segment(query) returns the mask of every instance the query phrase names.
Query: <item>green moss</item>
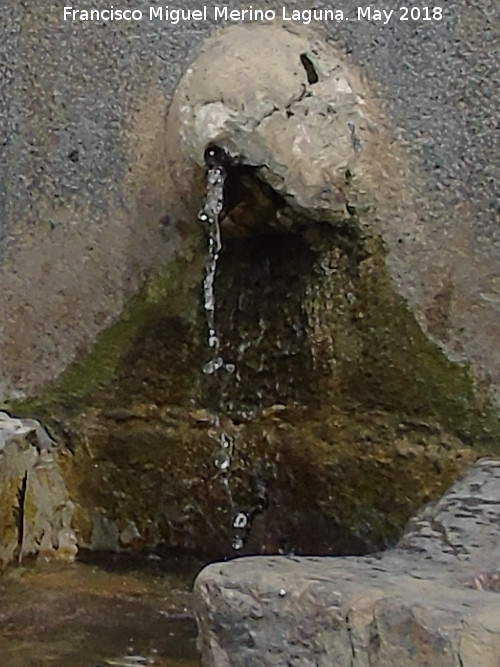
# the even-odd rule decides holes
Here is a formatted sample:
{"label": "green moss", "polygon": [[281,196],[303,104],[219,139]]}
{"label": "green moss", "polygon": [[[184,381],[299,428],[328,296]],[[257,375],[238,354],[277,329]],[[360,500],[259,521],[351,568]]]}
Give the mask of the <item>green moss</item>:
{"label": "green moss", "polygon": [[[134,521],[147,545],[163,543],[224,556],[230,551],[232,513],[238,506],[257,518],[248,542],[270,549],[349,553],[382,548],[394,539],[410,515],[424,503],[437,497],[476,456],[497,446],[500,430],[495,411],[477,395],[468,368],[450,362],[439,347],[427,338],[404,300],[395,291],[388,276],[383,245],[376,240],[362,238],[353,226],[342,230],[316,224],[307,234],[270,234],[226,240],[217,275],[217,320],[223,358],[238,370],[208,376],[200,372],[207,355],[205,323],[199,299],[205,249],[185,251],[183,258],[172,261],[133,298],[118,321],[102,333],[92,350],[74,365],[40,399],[15,406],[14,412],[56,421],[56,433],[72,454],[63,462],[67,483],[77,503],[76,521],[82,538],[89,541],[97,507],[121,528]],[[236,445],[231,470],[231,497],[213,462],[218,450],[209,411],[221,416]]]}
{"label": "green moss", "polygon": [[370,275],[362,284],[364,299],[363,310],[364,314],[362,331],[364,343],[362,361],[368,372],[359,377],[359,371],[351,376],[352,386],[357,383],[357,393],[367,401],[372,402],[375,397],[378,406],[398,412],[411,414],[427,419],[436,420],[445,428],[478,447],[494,445],[500,431],[500,425],[496,412],[488,400],[479,396],[469,367],[449,361],[440,347],[425,335],[403,298],[396,294],[385,272],[379,270]]}
{"label": "green moss", "polygon": [[317,266],[330,266],[330,272],[317,271],[313,292],[314,302],[322,306],[314,314],[317,338],[328,343],[320,348],[316,356],[326,355],[329,359],[324,386],[336,395],[335,403],[348,408],[356,405],[361,409],[380,409],[394,413],[404,419],[409,417],[438,423],[480,450],[496,450],[500,431],[500,424],[497,412],[488,399],[478,394],[469,367],[450,361],[436,343],[426,336],[405,301],[392,286],[385,263],[385,248],[380,240],[355,238],[346,243],[343,239],[343,250],[340,254],[333,234],[328,230],[316,245],[319,249]]}
{"label": "green moss", "polygon": [[18,416],[28,416],[49,415],[56,406],[62,404],[66,407],[84,405],[86,401],[94,402],[100,391],[104,390],[114,382],[125,357],[129,354],[133,354],[134,343],[141,329],[149,327],[163,314],[184,319],[194,318],[198,303],[197,295],[193,293],[194,286],[199,283],[204,260],[202,252],[195,252],[192,246],[185,246],[180,254],[154,275],[130,301],[118,319],[100,334],[90,350],[72,363],[59,379],[50,385],[38,396],[20,401],[12,401],[6,407]]}

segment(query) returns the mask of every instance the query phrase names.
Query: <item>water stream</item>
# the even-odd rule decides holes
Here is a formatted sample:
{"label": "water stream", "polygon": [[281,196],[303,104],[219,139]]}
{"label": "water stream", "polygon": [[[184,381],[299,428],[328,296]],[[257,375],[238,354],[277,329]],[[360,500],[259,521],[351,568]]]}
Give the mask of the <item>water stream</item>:
{"label": "water stream", "polygon": [[[225,362],[220,353],[221,342],[216,320],[216,305],[215,282],[219,257],[222,247],[220,217],[224,204],[224,186],[227,175],[226,167],[231,161],[226,152],[216,145],[209,145],[205,152],[205,160],[207,167],[207,189],[205,201],[198,215],[199,221],[208,226],[208,254],[203,285],[203,304],[205,313],[207,330],[207,343],[212,357],[203,365],[203,374],[212,375],[222,372],[229,375],[234,373],[236,369],[233,363]],[[217,449],[214,459],[214,464],[220,472],[222,484],[225,488],[232,517],[232,526],[234,532],[232,547],[236,552],[244,547],[243,535],[248,523],[248,515],[243,511],[236,511],[230,483],[231,469],[231,462],[234,452],[234,438],[223,428],[220,415],[213,415],[212,420],[211,438],[215,440]],[[225,381],[221,378],[219,385]]]}
{"label": "water stream", "polygon": [[222,247],[219,217],[224,203],[224,184],[227,174],[223,164],[215,160],[215,149],[207,149],[208,164],[207,175],[207,193],[205,202],[198,216],[199,220],[208,225],[208,258],[203,286],[204,296],[204,308],[206,315],[208,338],[208,346],[212,353],[212,357],[203,368],[203,373],[212,374],[219,370],[224,364],[223,359],[219,356],[220,342],[217,332],[215,318],[215,281],[218,258]]}

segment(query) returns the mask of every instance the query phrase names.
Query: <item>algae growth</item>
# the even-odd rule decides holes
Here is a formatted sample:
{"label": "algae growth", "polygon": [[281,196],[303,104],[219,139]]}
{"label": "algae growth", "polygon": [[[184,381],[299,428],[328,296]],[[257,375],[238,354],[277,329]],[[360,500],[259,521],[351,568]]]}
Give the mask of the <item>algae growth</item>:
{"label": "algae growth", "polygon": [[[205,320],[201,303],[204,251],[192,245],[185,257],[174,262],[135,298],[119,322],[106,331],[88,357],[75,364],[48,396],[24,406],[31,416],[41,417],[61,442],[66,481],[77,507],[75,518],[80,544],[107,549],[140,549],[157,545],[220,557],[230,555],[234,516],[244,515],[246,523],[239,534],[244,545],[242,553],[278,552],[323,553],[361,553],[382,548],[394,541],[410,515],[424,503],[440,495],[470,462],[493,447],[499,431],[496,414],[476,396],[467,369],[448,361],[436,344],[427,339],[401,297],[394,292],[387,275],[381,242],[361,235],[354,221],[342,226],[299,224],[293,233],[253,233],[225,240],[215,286],[221,357],[236,369],[213,378],[200,372],[207,359]],[[216,463],[218,419],[234,449],[226,484]]]}

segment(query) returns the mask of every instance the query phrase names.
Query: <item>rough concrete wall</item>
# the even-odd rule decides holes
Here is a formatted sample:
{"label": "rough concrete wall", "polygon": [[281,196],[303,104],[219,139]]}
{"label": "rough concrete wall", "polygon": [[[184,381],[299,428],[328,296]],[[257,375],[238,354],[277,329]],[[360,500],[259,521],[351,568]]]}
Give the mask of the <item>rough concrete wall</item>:
{"label": "rough concrete wall", "polygon": [[[176,160],[165,145],[164,122],[168,102],[188,56],[213,26],[210,22],[173,26],[160,22],[89,24],[63,23],[60,4],[48,1],[35,5],[6,0],[1,11],[0,78],[0,143],[3,152],[0,162],[0,252],[0,396],[34,392],[56,375],[111,321],[148,273],[168,258],[177,245],[175,201],[166,181],[168,163]],[[498,270],[500,239],[495,217],[494,171],[499,151],[494,134],[499,73],[491,45],[495,37],[495,1],[475,5],[462,0],[447,1],[442,21],[416,24],[396,19],[386,27],[368,21],[326,25],[327,32],[364,71],[380,93],[402,144],[406,145],[415,174],[419,227],[400,238],[403,273],[394,276],[409,300],[420,304],[421,322],[455,359],[472,362],[478,378],[498,392],[500,363],[495,343],[500,334]],[[287,7],[309,8],[309,1],[287,3]],[[344,10],[354,12],[358,3],[348,0]],[[282,3],[260,2],[259,6],[282,7]],[[145,9],[150,4],[139,0],[133,6]],[[397,9],[398,3],[388,0],[386,9]],[[202,7],[203,2],[191,1],[189,7]],[[88,9],[100,6],[99,2],[87,2]]]}
{"label": "rough concrete wall", "polygon": [[1,179],[5,206],[1,208],[0,283],[0,394],[11,395],[16,391],[31,393],[59,373],[121,310],[124,303],[150,272],[170,255],[178,240],[175,232],[165,223],[169,200],[165,180],[167,153],[162,135],[168,100],[179,71],[176,60],[183,60],[190,45],[189,34],[163,35],[162,27],[110,25],[63,23],[60,3],[24,4],[12,1],[2,15],[7,40],[2,43],[3,94]]}

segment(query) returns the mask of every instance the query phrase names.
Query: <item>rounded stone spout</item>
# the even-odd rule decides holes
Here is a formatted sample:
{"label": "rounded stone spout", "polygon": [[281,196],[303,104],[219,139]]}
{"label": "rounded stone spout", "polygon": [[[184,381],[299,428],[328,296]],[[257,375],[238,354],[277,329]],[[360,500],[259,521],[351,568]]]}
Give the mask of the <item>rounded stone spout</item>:
{"label": "rounded stone spout", "polygon": [[312,31],[271,24],[246,26],[235,26],[215,33],[205,44],[180,81],[169,112],[168,127],[171,144],[176,147],[175,179],[181,193],[193,182],[193,174],[197,167],[216,162],[224,166],[244,165],[255,169],[260,180],[269,186],[292,207],[311,218],[342,221],[382,199],[384,162],[384,153],[380,148],[383,120],[370,92],[353,65],[345,61],[340,52]]}
{"label": "rounded stone spout", "polygon": [[403,296],[425,333],[453,360],[469,364],[481,387],[492,388],[497,403],[499,368],[494,351],[498,328],[498,315],[489,286],[494,284],[496,263],[489,254],[472,286],[464,256],[474,263],[473,252],[465,249],[474,221],[463,212],[464,203],[433,208],[429,193],[436,190],[435,174],[425,172],[416,159],[386,94],[375,80],[369,82],[352,61],[318,30],[272,24],[235,25],[216,32],[207,40],[179,82],[167,119],[168,143],[174,156],[170,177],[173,189],[187,208],[202,200],[204,193],[200,168],[205,166],[205,148],[223,137],[239,164],[234,176],[229,169],[223,227],[224,236],[297,231],[324,221],[337,228],[355,230],[382,249],[393,287]]}
{"label": "rounded stone spout", "polygon": [[204,153],[204,160],[207,167],[221,167],[226,169],[235,166],[239,163],[240,159],[235,146],[225,137],[223,138],[219,138],[209,143],[206,147]]}

